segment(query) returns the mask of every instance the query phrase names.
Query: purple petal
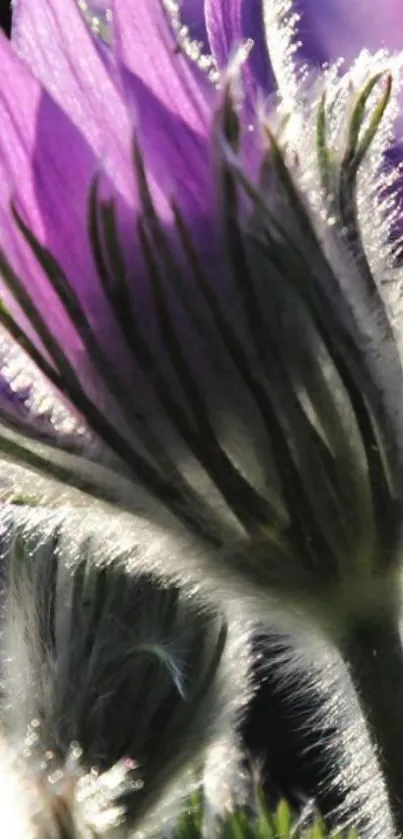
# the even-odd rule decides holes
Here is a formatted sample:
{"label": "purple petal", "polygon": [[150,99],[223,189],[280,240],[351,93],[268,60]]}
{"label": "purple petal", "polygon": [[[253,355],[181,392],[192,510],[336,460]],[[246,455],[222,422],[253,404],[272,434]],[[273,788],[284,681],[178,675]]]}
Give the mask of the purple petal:
{"label": "purple petal", "polygon": [[[2,245],[8,255],[13,254],[15,270],[23,271],[38,302],[48,306],[50,316],[60,329],[59,308],[46,283],[18,237],[10,212],[10,199],[14,199],[37,236],[45,243],[56,250],[57,258],[66,259],[65,270],[74,269],[73,273],[77,276],[75,266],[81,269],[83,250],[83,233],[80,229],[85,215],[84,195],[96,165],[93,155],[74,127],[60,109],[47,95],[17,57],[5,38],[0,37],[0,62],[6,76],[13,79],[13,85],[3,85],[0,96],[0,117],[2,128],[0,139],[1,199],[0,203],[2,219],[1,230]],[[67,224],[65,240],[63,224]]]}
{"label": "purple petal", "polygon": [[[137,79],[141,81],[164,106],[166,110],[177,116],[193,130],[203,136],[208,132],[211,100],[207,79],[177,50],[177,45],[169,24],[169,20],[159,0],[138,0],[135,4],[129,3],[125,0],[114,0],[114,30],[118,59]],[[140,112],[141,121],[143,116]]]}
{"label": "purple petal", "polygon": [[206,25],[211,49],[220,68],[225,68],[233,55],[236,47],[247,42],[253,42],[253,46],[243,69],[244,83],[249,95],[253,102],[259,89],[266,94],[274,89],[274,79],[269,62],[263,32],[262,7],[261,0],[205,0],[205,7]]}
{"label": "purple petal", "polygon": [[170,206],[173,199],[179,202],[186,214],[191,225],[201,212],[209,213],[211,209],[212,189],[212,169],[209,144],[205,137],[193,130],[179,115],[167,110],[160,100],[136,77],[126,71],[126,84],[136,112],[141,115],[137,134],[147,167],[148,177],[152,187],[159,215],[167,220],[171,218]]}
{"label": "purple petal", "polygon": [[[96,155],[68,117],[50,97],[17,56],[6,39],[0,40],[0,62],[5,76],[14,80],[0,92],[0,244],[73,369],[83,390],[99,411],[129,440],[133,434],[133,404],[146,419],[150,411],[156,415],[155,399],[148,376],[130,351],[116,314],[108,303],[95,268],[89,246],[87,224],[89,191],[92,178],[99,165]],[[205,138],[198,134],[173,111],[166,111],[161,100],[139,79],[132,77],[141,117],[146,155],[157,173],[157,163],[165,173],[171,168],[173,192],[180,187],[181,206],[190,216],[192,231],[201,230],[209,179]],[[152,291],[136,233],[136,207],[126,207],[112,189],[112,183],[108,186],[117,202],[118,217],[121,222],[122,244],[132,290],[133,323],[141,324],[154,354],[165,364],[151,299]],[[77,327],[72,325],[47,276],[40,268],[18,230],[9,208],[11,195],[29,227],[40,241],[49,248],[65,272],[102,351],[105,361],[100,369]],[[10,294],[4,287],[0,292],[8,307],[42,352],[41,338],[35,334]],[[136,201],[132,165],[129,160],[132,206]],[[202,232],[209,244],[211,237],[211,228]],[[127,406],[130,402],[131,425],[128,421]]]}
{"label": "purple petal", "polygon": [[137,136],[144,154],[159,213],[167,219],[171,215],[169,207],[172,198],[178,199],[190,222],[202,212],[210,212],[212,183],[210,156],[210,142],[212,101],[216,94],[188,61],[176,51],[176,44],[159,0],[139,0],[135,8],[123,0],[116,0],[114,8],[115,38],[117,49],[117,61],[121,67],[122,83],[132,113]]}
{"label": "purple petal", "polygon": [[[0,137],[0,244],[31,297],[83,383],[99,399],[102,390],[82,341],[47,278],[18,232],[9,208],[11,196],[27,224],[42,244],[48,247],[66,274],[101,345],[108,350],[111,363],[127,372],[126,349],[113,315],[105,299],[90,252],[87,225],[89,191],[92,178],[98,167],[97,159],[77,129],[41,87],[18,58],[5,38],[0,38],[0,62],[6,77],[13,79],[13,85],[5,85],[0,94],[0,119],[2,126]],[[8,293],[2,287],[2,296],[23,327],[27,327],[26,321]]]}
{"label": "purple petal", "polygon": [[130,180],[130,154],[131,128],[126,109],[108,69],[79,11],[76,3],[72,0],[19,0],[14,12],[13,42],[20,56],[54,99],[79,129],[96,155],[102,160],[103,168],[111,172],[116,186],[129,199],[127,185]]}

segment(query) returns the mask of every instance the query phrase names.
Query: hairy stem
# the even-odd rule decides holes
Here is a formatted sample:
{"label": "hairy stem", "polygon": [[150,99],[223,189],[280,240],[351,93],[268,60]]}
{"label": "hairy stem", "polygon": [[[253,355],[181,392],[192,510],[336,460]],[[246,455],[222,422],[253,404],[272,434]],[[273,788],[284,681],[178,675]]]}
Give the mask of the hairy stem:
{"label": "hairy stem", "polygon": [[350,633],[343,646],[343,653],[365,717],[383,775],[391,809],[392,818],[398,835],[403,837],[403,653],[402,640],[399,632],[397,616],[382,615],[381,617],[361,621]]}

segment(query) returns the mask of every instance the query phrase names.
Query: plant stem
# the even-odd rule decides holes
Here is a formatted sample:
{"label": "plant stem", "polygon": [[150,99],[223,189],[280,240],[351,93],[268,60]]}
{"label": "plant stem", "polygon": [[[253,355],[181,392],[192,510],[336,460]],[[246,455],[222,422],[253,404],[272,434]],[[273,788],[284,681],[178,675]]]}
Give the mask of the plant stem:
{"label": "plant stem", "polygon": [[389,800],[393,822],[398,835],[403,836],[403,648],[398,626],[398,619],[395,615],[383,616],[362,621],[349,634],[342,647],[342,652],[349,669],[372,740],[376,748],[378,760],[382,771]]}

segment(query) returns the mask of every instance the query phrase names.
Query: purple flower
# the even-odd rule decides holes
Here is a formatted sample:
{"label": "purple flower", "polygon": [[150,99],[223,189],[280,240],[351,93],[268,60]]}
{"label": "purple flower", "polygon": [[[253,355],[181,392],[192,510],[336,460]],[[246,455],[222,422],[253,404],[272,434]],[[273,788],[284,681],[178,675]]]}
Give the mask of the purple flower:
{"label": "purple flower", "polygon": [[[300,25],[288,0],[209,1],[184,5],[185,31],[175,0],[114,0],[110,7],[63,0],[21,0],[15,11],[13,45],[0,38],[0,64],[5,82],[0,85],[0,244],[2,367],[0,447],[7,460],[65,484],[67,502],[77,503],[77,489],[110,504],[101,508],[105,522],[140,559],[143,572],[155,571],[200,585],[224,601],[241,597],[261,616],[273,604],[319,625],[345,654],[377,745],[398,829],[403,830],[403,815],[398,788],[403,770],[399,741],[400,693],[390,675],[401,670],[397,642],[400,605],[403,451],[403,391],[399,249],[390,234],[396,232],[398,168],[388,168],[385,155],[396,140],[402,55],[359,50],[378,46],[395,31],[369,15],[360,30],[350,6],[304,3]],[[345,73],[334,62],[341,53],[348,59]],[[377,650],[375,683],[369,676]],[[83,520],[99,507],[88,504]]]}
{"label": "purple flower", "polygon": [[[17,392],[22,375],[24,397],[0,402],[4,423],[0,441],[6,456],[64,481],[168,528],[178,544],[167,573],[188,573],[213,583],[223,595],[243,587],[266,606],[267,596],[318,618],[332,634],[351,619],[358,595],[345,598],[344,557],[349,556],[349,591],[359,591],[362,607],[371,609],[393,591],[391,576],[397,569],[402,451],[400,347],[394,333],[399,289],[394,246],[387,242],[395,217],[391,174],[385,171],[384,154],[393,138],[401,59],[387,54],[361,54],[344,77],[334,66],[313,74],[303,63],[290,4],[284,0],[255,4],[206,2],[204,20],[214,61],[205,57],[180,26],[177,5],[169,0],[116,1],[100,27],[99,4],[95,4],[97,39],[91,29],[92,10],[63,0],[22,1],[15,11],[14,45],[0,40],[3,77],[13,80],[0,93],[0,265],[3,279],[1,320],[6,333],[4,375],[8,386],[8,352]],[[277,109],[265,95],[277,79]],[[52,384],[53,403],[43,381]]]}

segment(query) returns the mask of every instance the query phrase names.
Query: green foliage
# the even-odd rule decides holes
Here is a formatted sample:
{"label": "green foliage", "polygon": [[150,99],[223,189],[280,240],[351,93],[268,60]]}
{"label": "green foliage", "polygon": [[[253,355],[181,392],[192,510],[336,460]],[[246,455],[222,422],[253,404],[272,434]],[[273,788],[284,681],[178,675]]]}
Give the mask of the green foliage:
{"label": "green foliage", "polygon": [[356,839],[355,831],[349,831],[345,833],[330,833],[319,816],[315,815],[298,823],[295,819],[286,801],[281,801],[275,811],[270,811],[265,804],[262,796],[258,794],[258,804],[255,811],[245,808],[239,808],[217,823],[213,838],[203,828],[202,800],[196,793],[189,802],[179,821],[176,829],[171,839],[199,839],[203,836],[207,839],[325,839],[331,835],[333,839]]}

